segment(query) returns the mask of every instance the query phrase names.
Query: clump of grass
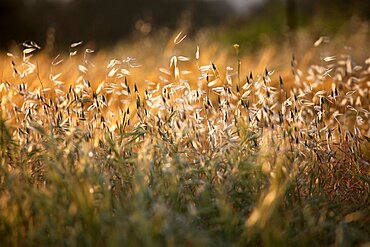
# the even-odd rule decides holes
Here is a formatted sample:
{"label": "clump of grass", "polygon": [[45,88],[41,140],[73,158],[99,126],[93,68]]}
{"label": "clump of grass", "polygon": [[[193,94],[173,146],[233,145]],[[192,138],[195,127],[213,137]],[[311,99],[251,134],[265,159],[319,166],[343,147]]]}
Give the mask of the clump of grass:
{"label": "clump of grass", "polygon": [[[105,64],[94,63],[91,58],[93,51],[85,48],[80,58],[75,54],[81,43],[71,44],[69,57],[58,56],[51,61],[42,54],[32,56],[39,48],[35,43],[26,43],[21,57],[8,53],[9,64],[5,66],[0,87],[1,97],[0,142],[0,237],[2,245],[144,245],[148,246],[211,245],[359,245],[369,242],[369,133],[369,60],[360,66],[348,55],[331,54],[323,57],[320,64],[301,68],[294,58],[291,64],[292,75],[279,77],[276,72],[266,69],[259,73],[243,71],[243,59],[236,44],[237,62],[236,68],[205,61],[213,58],[204,56],[198,47],[194,55],[181,55],[179,46],[184,37],[180,33],[173,42],[169,66],[162,66],[156,71],[144,72],[147,68],[131,57],[113,59]],[[140,71],[149,77],[144,79]]]}

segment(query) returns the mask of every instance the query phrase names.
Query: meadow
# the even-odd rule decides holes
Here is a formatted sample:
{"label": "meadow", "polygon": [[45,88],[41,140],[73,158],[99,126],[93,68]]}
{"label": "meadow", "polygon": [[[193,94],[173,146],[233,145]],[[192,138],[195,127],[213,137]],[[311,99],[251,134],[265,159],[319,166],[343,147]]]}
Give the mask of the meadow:
{"label": "meadow", "polygon": [[370,201],[369,194],[370,154],[369,103],[370,77],[369,38],[366,27],[347,37],[311,37],[306,33],[300,34],[301,51],[296,57],[290,50],[289,44],[267,44],[254,52],[248,53],[238,44],[223,45],[207,39],[207,32],[196,40],[179,31],[165,41],[158,38],[145,38],[108,50],[94,51],[88,43],[76,42],[58,55],[29,40],[0,56],[0,246],[287,246],[368,246],[370,242]]}

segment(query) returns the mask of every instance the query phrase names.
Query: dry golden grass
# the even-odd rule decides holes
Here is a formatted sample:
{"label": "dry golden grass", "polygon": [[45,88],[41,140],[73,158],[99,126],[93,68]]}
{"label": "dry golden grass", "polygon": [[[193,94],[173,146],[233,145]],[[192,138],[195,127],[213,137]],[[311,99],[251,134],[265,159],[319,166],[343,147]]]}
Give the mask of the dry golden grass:
{"label": "dry golden grass", "polygon": [[270,45],[253,54],[244,54],[242,47],[233,44],[226,48],[201,38],[198,47],[194,40],[183,39],[184,34],[175,35],[166,45],[150,38],[116,48],[113,52],[101,51],[96,53],[83,44],[72,44],[68,54],[53,56],[42,51],[32,42],[23,43],[24,49],[1,55],[0,97],[1,101],[0,168],[0,241],[6,245],[79,245],[195,245],[357,245],[369,242],[369,199],[370,141],[369,116],[370,61],[361,45],[369,44],[362,29],[346,41],[357,44],[350,49],[337,49],[339,39],[327,43],[327,38],[321,38],[306,52],[298,52],[303,47],[296,47],[298,53],[293,59],[288,47]]}

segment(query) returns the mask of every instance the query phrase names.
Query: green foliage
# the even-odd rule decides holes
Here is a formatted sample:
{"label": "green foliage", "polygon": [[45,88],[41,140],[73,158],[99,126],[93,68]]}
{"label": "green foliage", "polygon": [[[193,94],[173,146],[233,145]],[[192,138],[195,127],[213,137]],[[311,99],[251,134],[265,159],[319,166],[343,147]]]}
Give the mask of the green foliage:
{"label": "green foliage", "polygon": [[[127,133],[120,144],[108,140],[92,154],[86,151],[91,146],[80,138],[72,137],[64,141],[38,130],[43,137],[37,145],[26,150],[11,140],[8,129],[2,121],[1,136],[1,167],[0,238],[3,245],[60,245],[115,246],[120,245],[149,246],[210,245],[214,246],[235,245],[312,245],[316,246],[329,245],[336,241],[357,244],[368,241],[369,231],[365,220],[368,215],[368,200],[348,202],[329,197],[324,188],[329,179],[323,166],[319,170],[315,161],[306,160],[306,168],[296,169],[298,156],[296,152],[280,153],[274,145],[266,155],[263,150],[250,150],[247,143],[229,150],[225,155],[220,153],[195,157],[191,163],[185,158],[181,145],[169,143],[147,132],[142,133],[135,129]],[[275,152],[281,157],[272,165],[275,176],[264,173],[260,162],[267,162],[265,156]],[[251,224],[248,218],[255,209],[261,214]],[[143,135],[146,137],[140,143],[130,142],[130,138],[137,138]],[[277,197],[266,200],[271,193]],[[240,127],[240,131],[248,133],[247,129]],[[140,145],[138,153],[132,151]],[[362,188],[368,191],[368,185]],[[309,177],[304,179],[308,171]],[[225,171],[222,176],[219,171]]]}

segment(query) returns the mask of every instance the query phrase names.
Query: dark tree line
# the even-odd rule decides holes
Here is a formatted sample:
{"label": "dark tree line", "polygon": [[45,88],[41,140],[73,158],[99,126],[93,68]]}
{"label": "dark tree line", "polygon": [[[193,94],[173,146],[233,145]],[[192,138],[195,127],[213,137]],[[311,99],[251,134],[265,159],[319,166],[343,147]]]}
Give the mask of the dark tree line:
{"label": "dark tree line", "polygon": [[[227,5],[227,1],[179,0],[71,0],[67,1],[57,0],[0,0],[0,48],[8,47],[29,39],[43,45],[49,41],[63,47],[78,40],[93,41],[99,46],[112,45],[121,39],[127,38],[140,28],[137,24],[140,19],[144,23],[150,23],[150,30],[144,28],[142,31],[158,30],[164,27],[171,29],[178,27],[185,18],[189,23],[188,33],[207,25],[216,25],[228,18],[234,16],[232,8]],[[283,3],[286,7],[286,23],[292,35],[301,16],[313,16],[318,15],[331,16],[335,19],[338,15],[343,16],[358,15],[368,20],[370,19],[370,1],[355,0],[266,0],[265,6],[273,5],[277,3]],[[270,18],[264,15],[263,8],[250,13],[250,17],[257,16],[264,18]]]}
{"label": "dark tree line", "polygon": [[61,1],[41,0],[0,0],[0,46],[5,47],[24,40],[31,39],[42,44],[46,42],[48,36],[54,36],[56,44],[66,44],[78,40],[93,41],[101,45],[110,45],[132,34],[137,27],[136,23],[139,19],[151,24],[151,29],[159,29],[162,27],[172,28],[177,27],[186,13],[193,29],[212,24],[217,24],[232,13],[231,8],[225,3],[221,2],[208,2],[196,0],[187,1],[173,0],[84,0],[74,0],[66,2]]}

